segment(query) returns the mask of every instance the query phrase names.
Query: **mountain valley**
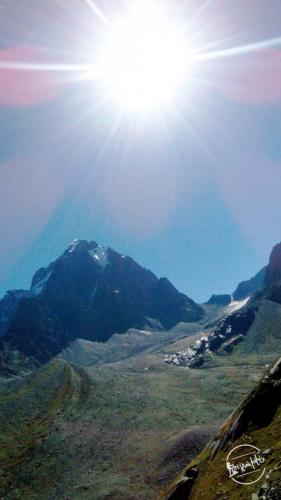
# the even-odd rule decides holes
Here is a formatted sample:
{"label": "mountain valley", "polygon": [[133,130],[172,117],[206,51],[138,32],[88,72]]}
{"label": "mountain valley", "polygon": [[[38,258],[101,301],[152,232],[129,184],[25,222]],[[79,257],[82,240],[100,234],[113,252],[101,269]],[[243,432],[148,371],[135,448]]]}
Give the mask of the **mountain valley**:
{"label": "mountain valley", "polygon": [[[75,499],[152,500],[165,497],[179,472],[198,455],[228,417],[256,385],[280,352],[281,338],[281,249],[275,247],[264,273],[265,286],[261,288],[260,280],[251,283],[252,295],[238,299],[214,299],[200,306],[178,291],[165,279],[158,280],[150,271],[144,270],[130,259],[94,243],[74,242],[56,262],[35,274],[29,292],[9,292],[0,304],[6,323],[1,339],[0,418],[1,463],[0,492],[4,499]],[[182,498],[176,485],[173,498]],[[101,329],[102,320],[107,327]]]}

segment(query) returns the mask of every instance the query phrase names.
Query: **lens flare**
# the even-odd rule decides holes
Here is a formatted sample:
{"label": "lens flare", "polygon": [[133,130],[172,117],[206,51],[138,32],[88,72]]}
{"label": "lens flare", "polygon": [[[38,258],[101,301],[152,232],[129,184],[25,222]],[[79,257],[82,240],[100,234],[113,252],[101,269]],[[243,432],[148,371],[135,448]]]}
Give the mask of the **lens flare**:
{"label": "lens flare", "polygon": [[177,93],[187,67],[189,57],[187,48],[180,30],[168,22],[168,15],[154,5],[143,3],[138,3],[125,18],[116,21],[110,25],[104,45],[100,51],[98,63],[101,79],[109,96],[125,109],[144,111],[171,104]]}

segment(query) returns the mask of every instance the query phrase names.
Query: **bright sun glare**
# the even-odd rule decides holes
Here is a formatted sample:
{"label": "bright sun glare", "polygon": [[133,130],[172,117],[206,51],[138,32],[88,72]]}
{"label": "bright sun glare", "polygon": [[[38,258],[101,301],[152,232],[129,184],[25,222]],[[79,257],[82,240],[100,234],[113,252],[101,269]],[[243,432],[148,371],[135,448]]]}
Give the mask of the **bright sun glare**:
{"label": "bright sun glare", "polygon": [[181,31],[171,24],[167,15],[156,7],[143,2],[138,2],[125,18],[112,23],[108,27],[106,41],[99,55],[99,69],[109,97],[114,99],[119,106],[128,110],[145,111],[170,105],[176,96],[186,68],[187,52],[185,44],[182,38]]}

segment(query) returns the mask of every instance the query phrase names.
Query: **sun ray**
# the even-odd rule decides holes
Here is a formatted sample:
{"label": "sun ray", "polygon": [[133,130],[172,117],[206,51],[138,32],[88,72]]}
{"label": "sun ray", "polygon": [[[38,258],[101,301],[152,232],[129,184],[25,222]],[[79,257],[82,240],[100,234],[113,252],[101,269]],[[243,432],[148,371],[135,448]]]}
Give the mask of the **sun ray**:
{"label": "sun ray", "polygon": [[39,71],[56,72],[72,72],[89,71],[93,72],[95,68],[94,65],[88,64],[70,64],[34,63],[28,62],[4,61],[0,61],[0,69],[5,70]]}
{"label": "sun ray", "polygon": [[224,58],[257,51],[269,48],[272,48],[281,46],[281,37],[276,37],[278,38],[273,38],[249,44],[211,52],[205,52],[197,54],[194,58],[198,61],[202,61]]}
{"label": "sun ray", "polygon": [[99,19],[105,23],[107,23],[109,22],[108,18],[107,18],[99,7],[95,4],[93,0],[85,0],[85,2],[96,15]]}

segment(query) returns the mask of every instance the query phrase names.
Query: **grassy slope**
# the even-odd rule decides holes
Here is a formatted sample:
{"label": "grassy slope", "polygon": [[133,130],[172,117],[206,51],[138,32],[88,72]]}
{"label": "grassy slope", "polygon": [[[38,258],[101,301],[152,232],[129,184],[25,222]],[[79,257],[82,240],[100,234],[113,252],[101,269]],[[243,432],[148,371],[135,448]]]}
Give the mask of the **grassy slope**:
{"label": "grassy slope", "polygon": [[80,498],[125,500],[134,499],[154,500],[176,474],[203,446],[213,432],[255,383],[263,368],[258,366],[249,377],[248,366],[222,366],[201,370],[188,370],[165,365],[162,353],[146,354],[117,363],[88,368],[86,372],[78,370],[59,360],[51,362],[1,398],[0,408],[1,420],[1,472],[0,493],[7,499],[29,499]]}
{"label": "grassy slope", "polygon": [[[270,385],[267,381],[269,377],[265,378],[245,400],[239,408],[226,420],[219,433],[199,455],[191,461],[189,465],[170,488],[170,495],[188,474],[188,470],[195,468],[199,471],[199,475],[191,492],[190,496],[184,495],[192,500],[198,500],[204,498],[211,500],[219,498],[224,500],[253,499],[263,498],[269,500],[279,500],[281,493],[281,438],[280,434],[281,424],[280,385],[280,376],[274,380],[271,387],[275,386],[275,393],[271,397],[271,401],[279,405],[270,420],[261,425],[255,424],[250,416],[258,417],[267,413],[269,406],[264,407],[264,401]],[[226,458],[234,446],[244,445],[246,443],[255,446],[262,451],[266,450],[265,473],[262,479],[253,484],[240,485],[229,479],[226,467]],[[246,428],[239,438],[232,438],[231,429],[239,419]],[[213,452],[216,442],[225,440],[226,444],[222,445],[222,449],[213,456]],[[178,492],[176,496],[174,492],[173,498],[182,498]],[[253,409],[249,411],[249,401]]]}
{"label": "grassy slope", "polygon": [[[259,312],[257,319],[242,343],[236,347],[231,355],[221,356],[212,356],[203,369],[193,370],[166,365],[163,360],[164,354],[184,349],[201,334],[195,331],[185,332],[185,327],[179,327],[171,336],[170,343],[152,346],[148,350],[126,360],[89,367],[84,372],[60,360],[56,360],[42,367],[35,375],[29,377],[15,387],[5,391],[0,400],[0,494],[6,499],[70,499],[151,500],[157,498],[175,476],[203,447],[215,430],[256,383],[267,364],[271,362],[280,343],[281,306],[267,301]],[[188,337],[180,338],[186,333]]]}
{"label": "grassy slope", "polygon": [[[45,366],[35,374],[20,382],[14,389],[2,395],[0,403],[0,494],[5,498],[28,498],[30,493],[32,498],[47,498],[42,494],[41,479],[46,480],[46,489],[53,480],[52,475],[48,476],[47,471],[52,462],[55,451],[55,439],[50,433],[53,423],[62,410],[66,412],[70,403],[72,404],[83,395],[85,383],[74,369],[62,361],[55,360]],[[45,449],[46,442],[50,443]]]}
{"label": "grassy slope", "polygon": [[[250,485],[239,485],[229,479],[225,465],[227,456],[233,447],[234,443],[229,443],[225,448],[217,454],[214,460],[209,463],[204,471],[203,477],[195,486],[191,496],[191,500],[200,500],[204,497],[210,500],[221,498],[225,500],[251,499],[253,494],[258,494],[260,488],[269,484],[273,487],[278,488],[277,496],[266,496],[267,500],[274,499],[279,499],[281,491],[281,439],[280,435],[281,423],[281,409],[280,407],[271,424],[267,427],[250,432],[235,441],[235,446],[248,443],[263,450],[270,450],[270,453],[265,463],[266,471],[264,478],[260,482]],[[208,491],[208,496],[205,495]]]}

